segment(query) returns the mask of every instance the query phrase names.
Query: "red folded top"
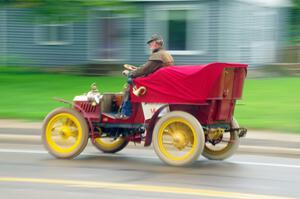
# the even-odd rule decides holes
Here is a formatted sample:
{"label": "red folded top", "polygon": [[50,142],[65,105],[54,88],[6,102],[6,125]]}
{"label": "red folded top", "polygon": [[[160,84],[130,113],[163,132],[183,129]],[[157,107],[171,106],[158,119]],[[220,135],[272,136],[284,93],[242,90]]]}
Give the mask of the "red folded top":
{"label": "red folded top", "polygon": [[145,95],[138,97],[133,94],[131,89],[131,102],[169,103],[178,104],[196,104],[205,102],[211,88],[221,75],[224,68],[233,68],[240,67],[245,68],[248,66],[245,64],[231,63],[211,63],[205,65],[183,66],[173,66],[162,68],[152,74],[145,77],[137,78],[133,80],[134,86],[138,87],[144,86],[147,90]]}

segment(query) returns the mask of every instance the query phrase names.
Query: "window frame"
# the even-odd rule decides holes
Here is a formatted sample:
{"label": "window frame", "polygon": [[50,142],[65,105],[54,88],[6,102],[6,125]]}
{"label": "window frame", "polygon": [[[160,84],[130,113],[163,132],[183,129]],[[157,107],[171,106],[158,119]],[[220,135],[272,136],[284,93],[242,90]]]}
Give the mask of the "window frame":
{"label": "window frame", "polygon": [[[165,45],[169,53],[173,55],[202,55],[207,54],[208,49],[209,45],[209,24],[207,19],[204,24],[205,29],[206,27],[204,38],[197,42],[197,49],[193,49],[191,46],[192,42],[192,33],[188,31],[186,33],[186,50],[168,50],[168,37],[169,31],[167,22],[168,20],[168,11],[179,10],[183,10],[187,11],[187,25],[186,30],[190,30],[191,26],[191,22],[189,20],[190,17],[195,17],[192,15],[199,12],[199,16],[204,18],[209,16],[207,8],[208,8],[206,4],[202,5],[198,4],[196,5],[159,5],[149,6],[146,12],[146,19],[145,28],[146,32],[145,37],[145,42],[149,39],[152,33],[155,33],[152,28],[153,24],[153,11],[161,11],[162,13],[160,21],[155,21],[156,24],[158,22],[162,24],[165,23],[164,26],[160,30],[162,35],[164,39]],[[145,47],[145,51],[149,54],[149,49]],[[201,42],[205,41],[202,47]]]}
{"label": "window frame", "polygon": [[131,21],[129,20],[134,16],[127,14],[118,14],[114,16],[110,17],[103,15],[103,13],[108,12],[122,10],[126,9],[127,8],[120,7],[118,8],[99,8],[91,9],[88,11],[87,24],[87,34],[88,38],[87,45],[87,59],[91,61],[98,62],[123,62],[129,59],[130,57],[130,36],[126,38],[123,39],[124,44],[127,45],[127,50],[125,54],[125,52],[121,50],[122,53],[124,53],[124,59],[123,57],[119,58],[98,58],[93,55],[93,53],[95,46],[94,46],[92,41],[97,39],[94,34],[95,32],[93,25],[92,27],[93,21],[93,20],[98,19],[103,20],[101,19],[108,18],[123,18],[127,19],[128,26],[126,30],[125,29],[126,33],[130,32]]}
{"label": "window frame", "polygon": [[[41,45],[59,46],[62,45],[71,45],[73,42],[73,23],[64,24],[56,23],[52,23],[50,24],[39,24],[35,26],[35,40],[36,44]],[[48,31],[47,34],[52,34],[47,30],[49,30],[48,27],[65,27],[67,28],[66,35],[66,40],[62,41],[56,40],[49,40],[46,38],[45,40],[45,35],[43,35],[43,31],[42,28],[43,28],[45,27],[48,29],[45,31]],[[57,38],[58,33],[57,32],[57,28],[55,28],[55,37]]]}

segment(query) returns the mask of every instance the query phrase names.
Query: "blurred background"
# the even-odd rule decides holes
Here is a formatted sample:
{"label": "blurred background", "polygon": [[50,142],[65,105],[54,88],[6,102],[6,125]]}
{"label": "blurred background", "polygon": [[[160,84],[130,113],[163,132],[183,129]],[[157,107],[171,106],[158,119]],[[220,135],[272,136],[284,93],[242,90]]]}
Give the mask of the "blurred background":
{"label": "blurred background", "polygon": [[0,118],[17,118],[33,120],[41,120],[53,108],[60,105],[50,99],[57,96],[72,100],[73,96],[86,92],[92,82],[96,82],[102,91],[120,91],[127,80],[119,75],[124,63],[139,65],[145,62],[150,53],[146,42],[154,32],[163,35],[166,49],[173,55],[176,65],[202,64],[212,62],[239,62],[249,64],[248,78],[244,90],[244,99],[236,106],[236,116],[241,124],[250,128],[294,132],[300,133],[300,76],[300,0],[109,0],[1,0],[0,7]]}

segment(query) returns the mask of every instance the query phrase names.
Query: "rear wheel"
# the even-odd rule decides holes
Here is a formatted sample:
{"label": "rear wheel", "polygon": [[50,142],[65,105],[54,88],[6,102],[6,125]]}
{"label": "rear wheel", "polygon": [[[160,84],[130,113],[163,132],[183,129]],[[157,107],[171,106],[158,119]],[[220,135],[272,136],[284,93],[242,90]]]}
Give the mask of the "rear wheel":
{"label": "rear wheel", "polygon": [[127,146],[128,142],[125,138],[121,137],[115,138],[106,137],[108,138],[100,137],[102,138],[96,138],[94,143],[93,144],[96,148],[105,153],[115,153],[121,150]]}
{"label": "rear wheel", "polygon": [[153,142],[154,150],[161,160],[170,165],[177,166],[181,166],[190,164],[194,162],[199,156],[202,152],[204,145],[204,139],[205,141],[203,130],[200,124],[196,118],[190,114],[185,112],[179,111],[175,111],[167,114],[160,118],[154,128],[153,135]]}
{"label": "rear wheel", "polygon": [[67,108],[58,108],[48,114],[44,121],[42,138],[44,145],[50,154],[58,158],[73,158],[80,154],[86,146],[88,141],[88,129],[87,124],[83,116],[77,111],[73,109]]}
{"label": "rear wheel", "polygon": [[[215,160],[222,160],[226,159],[230,157],[235,153],[238,148],[240,140],[237,131],[233,131],[231,132],[223,132],[225,133],[219,135],[220,137],[219,142],[215,144],[213,144],[209,141],[206,142],[205,145],[202,155],[208,159]],[[238,122],[237,122],[234,117],[231,123],[231,128],[239,128]]]}

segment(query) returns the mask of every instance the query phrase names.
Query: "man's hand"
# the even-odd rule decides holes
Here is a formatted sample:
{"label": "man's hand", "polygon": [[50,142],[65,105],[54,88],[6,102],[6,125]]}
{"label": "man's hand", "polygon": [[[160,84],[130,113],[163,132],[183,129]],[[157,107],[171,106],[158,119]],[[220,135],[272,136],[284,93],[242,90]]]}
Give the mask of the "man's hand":
{"label": "man's hand", "polygon": [[126,68],[128,70],[132,71],[137,69],[137,67],[132,65],[126,64],[123,65],[125,69]]}
{"label": "man's hand", "polygon": [[129,70],[124,70],[122,73],[123,75],[128,77],[128,76],[130,72]]}

